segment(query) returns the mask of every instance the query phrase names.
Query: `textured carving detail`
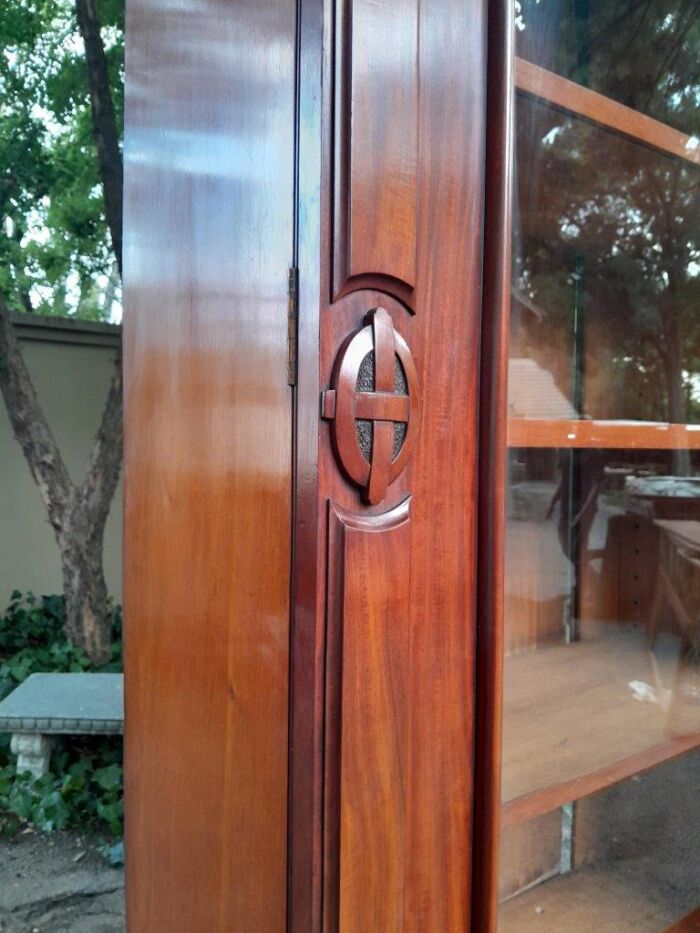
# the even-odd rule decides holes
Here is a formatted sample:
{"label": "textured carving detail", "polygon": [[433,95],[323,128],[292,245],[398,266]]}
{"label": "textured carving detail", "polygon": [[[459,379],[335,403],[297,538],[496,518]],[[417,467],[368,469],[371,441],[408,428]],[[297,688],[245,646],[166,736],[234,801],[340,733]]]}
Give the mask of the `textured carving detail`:
{"label": "textured carving detail", "polygon": [[403,339],[394,329],[391,317],[384,309],[378,308],[369,313],[367,325],[354,336],[339,354],[334,371],[333,388],[324,393],[322,399],[322,416],[333,421],[332,429],[334,446],[339,462],[350,479],[364,488],[366,500],[375,505],[384,498],[388,487],[404,469],[416,440],[419,427],[421,406],[417,373],[409,348]]}
{"label": "textured carving detail", "polygon": [[[357,386],[358,392],[375,392],[375,382],[374,351],[371,351],[362,361],[359,372]],[[372,421],[358,418],[356,422],[356,430],[359,444],[363,454],[367,460],[371,462],[372,450]],[[408,395],[408,385],[405,372],[399,358],[395,355],[395,369],[394,392],[400,395]],[[393,426],[394,437],[392,455],[394,459],[397,457],[405,440],[407,429],[407,423],[402,421],[394,421]]]}

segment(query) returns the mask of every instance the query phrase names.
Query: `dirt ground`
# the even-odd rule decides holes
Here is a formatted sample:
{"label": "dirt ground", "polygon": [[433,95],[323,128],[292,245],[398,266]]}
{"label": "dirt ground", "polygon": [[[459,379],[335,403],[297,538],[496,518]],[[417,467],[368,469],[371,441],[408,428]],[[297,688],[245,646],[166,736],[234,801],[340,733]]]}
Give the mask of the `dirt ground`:
{"label": "dirt ground", "polygon": [[0,933],[124,933],[124,869],[111,867],[99,851],[100,840],[71,833],[54,833],[48,836],[35,832],[25,832],[10,840],[0,840]]}

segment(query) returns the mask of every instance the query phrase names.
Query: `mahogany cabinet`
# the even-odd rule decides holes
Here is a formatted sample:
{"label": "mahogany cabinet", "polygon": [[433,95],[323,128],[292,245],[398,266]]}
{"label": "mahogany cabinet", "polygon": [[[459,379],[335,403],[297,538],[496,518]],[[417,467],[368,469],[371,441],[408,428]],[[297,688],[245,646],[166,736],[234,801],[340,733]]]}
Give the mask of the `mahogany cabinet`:
{"label": "mahogany cabinet", "polygon": [[128,0],[125,264],[126,476],[126,734],[127,892],[129,933],[502,933],[697,929],[699,811],[693,800],[700,747],[698,462],[700,247],[698,199],[700,14],[694,1],[432,0]]}

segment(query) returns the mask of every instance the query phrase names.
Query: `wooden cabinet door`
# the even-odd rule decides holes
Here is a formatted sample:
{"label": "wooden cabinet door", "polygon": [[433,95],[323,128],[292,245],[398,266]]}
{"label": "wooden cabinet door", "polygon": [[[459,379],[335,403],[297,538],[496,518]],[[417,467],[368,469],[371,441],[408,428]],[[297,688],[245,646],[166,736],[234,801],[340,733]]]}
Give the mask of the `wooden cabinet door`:
{"label": "wooden cabinet door", "polygon": [[290,929],[353,933],[453,933],[469,929],[472,834],[476,565],[476,489],[484,189],[486,4],[481,0],[318,0],[301,5],[299,113],[299,329],[294,554],[291,760]]}

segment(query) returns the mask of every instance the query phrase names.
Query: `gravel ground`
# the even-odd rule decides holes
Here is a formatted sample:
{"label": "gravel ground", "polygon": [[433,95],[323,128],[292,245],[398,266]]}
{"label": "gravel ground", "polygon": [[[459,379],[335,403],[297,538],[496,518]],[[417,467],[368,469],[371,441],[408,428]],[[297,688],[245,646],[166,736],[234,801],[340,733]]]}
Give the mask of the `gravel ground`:
{"label": "gravel ground", "polygon": [[98,850],[100,840],[71,833],[54,833],[49,836],[34,832],[25,832],[10,840],[0,840],[0,933],[124,933],[124,870],[112,868]]}

